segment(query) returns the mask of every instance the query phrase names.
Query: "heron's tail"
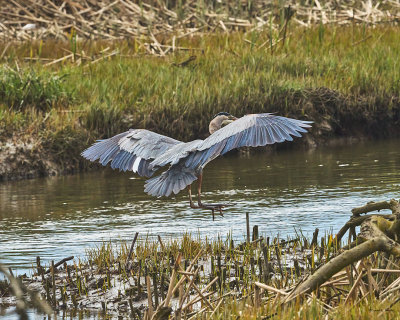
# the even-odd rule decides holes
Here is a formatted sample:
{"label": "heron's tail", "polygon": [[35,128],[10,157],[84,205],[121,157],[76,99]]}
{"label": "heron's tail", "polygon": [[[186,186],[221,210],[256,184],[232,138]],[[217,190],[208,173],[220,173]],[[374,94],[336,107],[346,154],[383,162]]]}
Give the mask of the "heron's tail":
{"label": "heron's tail", "polygon": [[171,168],[160,175],[150,179],[146,181],[145,188],[145,192],[150,195],[158,197],[165,196],[169,197],[172,193],[177,194],[187,186],[194,182],[197,178],[193,171],[185,167],[179,166],[172,166]]}

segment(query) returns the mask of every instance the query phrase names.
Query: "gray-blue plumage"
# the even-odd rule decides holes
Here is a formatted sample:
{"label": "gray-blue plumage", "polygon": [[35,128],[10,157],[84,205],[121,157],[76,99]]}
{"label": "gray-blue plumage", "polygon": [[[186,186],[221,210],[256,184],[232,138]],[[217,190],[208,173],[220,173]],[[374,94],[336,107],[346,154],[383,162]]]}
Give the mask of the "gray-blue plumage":
{"label": "gray-blue plumage", "polygon": [[182,142],[144,129],[131,129],[128,131],[117,135],[108,139],[98,141],[82,153],[83,157],[91,161],[98,161],[104,166],[111,162],[111,168],[123,171],[132,171],[142,176],[150,177],[155,172],[149,168],[150,162],[163,154],[173,146]]}
{"label": "gray-blue plumage", "polygon": [[[161,174],[146,181],[145,190],[148,194],[159,197],[178,193],[196,180],[208,162],[236,148],[247,146],[256,147],[286,141],[292,141],[293,137],[301,137],[301,133],[305,133],[312,122],[297,120],[266,113],[264,114],[250,114],[236,120],[217,130],[204,140],[196,140],[186,143],[142,129],[133,129],[108,139],[97,142],[82,153],[85,158],[92,161],[98,160],[104,165],[111,163],[112,168],[125,171],[129,170],[136,172],[142,176],[150,177],[161,167],[170,165],[169,169]],[[215,115],[222,117],[230,114],[224,113]]]}

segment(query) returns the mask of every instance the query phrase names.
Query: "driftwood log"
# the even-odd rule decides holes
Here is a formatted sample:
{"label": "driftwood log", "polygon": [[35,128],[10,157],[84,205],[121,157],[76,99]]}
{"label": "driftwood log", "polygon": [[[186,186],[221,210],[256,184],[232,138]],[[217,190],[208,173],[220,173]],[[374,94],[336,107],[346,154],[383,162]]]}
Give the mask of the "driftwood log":
{"label": "driftwood log", "polygon": [[[367,205],[353,209],[351,218],[338,233],[334,242],[339,243],[348,230],[349,232],[349,238],[354,237],[356,227],[360,226],[360,232],[354,241],[347,246],[341,253],[323,265],[311,275],[294,288],[284,301],[284,303],[290,302],[301,295],[314,291],[334,275],[339,272],[344,268],[378,251],[397,257],[400,257],[400,203],[393,199],[389,201],[367,203]],[[379,211],[385,209],[390,209],[392,214],[377,214],[361,216],[361,214],[365,214],[374,211]]]}

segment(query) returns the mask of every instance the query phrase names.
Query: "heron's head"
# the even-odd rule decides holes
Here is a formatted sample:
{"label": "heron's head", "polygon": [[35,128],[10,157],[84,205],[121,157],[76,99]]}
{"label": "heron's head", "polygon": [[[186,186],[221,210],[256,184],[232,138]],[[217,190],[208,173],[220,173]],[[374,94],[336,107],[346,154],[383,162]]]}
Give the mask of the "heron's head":
{"label": "heron's head", "polygon": [[230,114],[226,112],[219,112],[214,116],[209,125],[209,130],[210,134],[212,134],[223,127],[236,120],[237,118]]}

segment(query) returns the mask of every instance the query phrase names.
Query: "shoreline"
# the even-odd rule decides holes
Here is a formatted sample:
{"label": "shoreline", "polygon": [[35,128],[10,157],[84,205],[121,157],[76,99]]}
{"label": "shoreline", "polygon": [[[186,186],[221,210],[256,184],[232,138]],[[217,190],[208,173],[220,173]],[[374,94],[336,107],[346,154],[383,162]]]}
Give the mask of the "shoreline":
{"label": "shoreline", "polygon": [[[76,174],[87,171],[101,170],[102,166],[97,163],[90,163],[84,159],[80,159],[79,153],[85,149],[74,149],[75,156],[71,159],[66,161],[60,161],[55,154],[53,154],[42,146],[35,144],[34,138],[29,142],[15,142],[17,138],[10,138],[4,142],[0,142],[0,183],[4,182],[39,178],[44,177]],[[310,150],[322,147],[348,145],[352,145],[364,141],[370,141],[386,139],[395,139],[400,137],[400,129],[394,124],[385,130],[393,132],[393,135],[385,137],[379,136],[379,133],[374,134],[370,132],[355,135],[343,136],[336,135],[328,136],[332,133],[332,129],[326,122],[322,124],[315,122],[310,132],[303,134],[302,138],[297,138],[292,142],[263,147],[251,148],[244,148],[230,152],[230,156],[238,152],[253,153],[263,152],[268,153],[279,152],[280,149],[299,149]],[[90,147],[89,143],[86,147]]]}

